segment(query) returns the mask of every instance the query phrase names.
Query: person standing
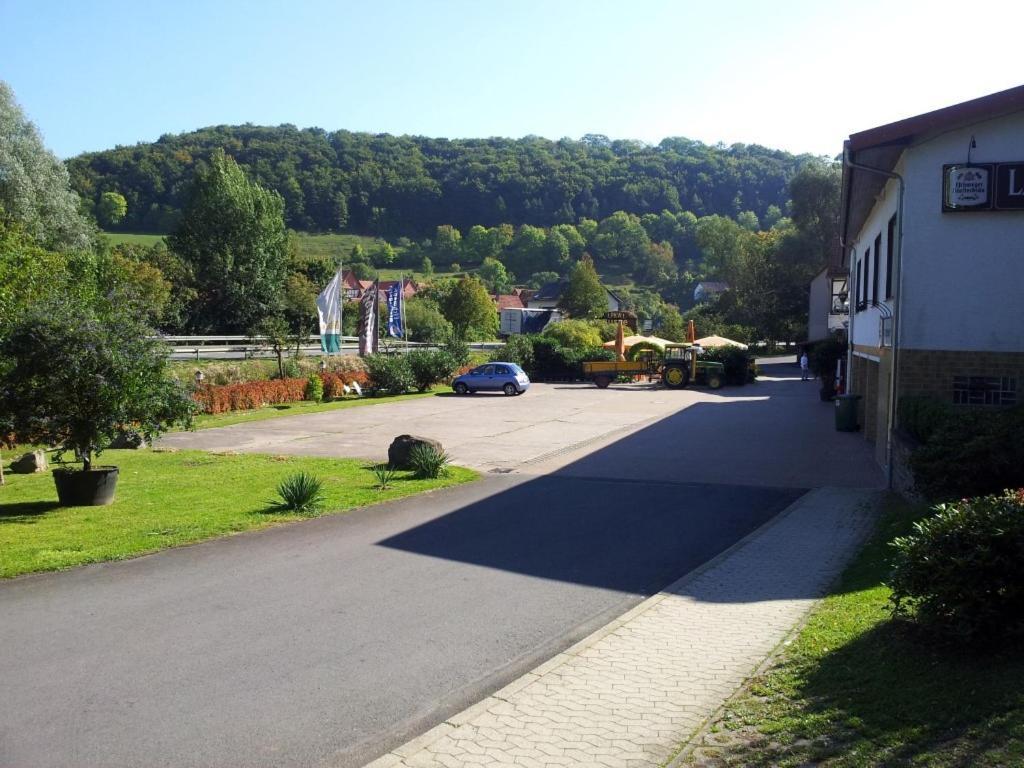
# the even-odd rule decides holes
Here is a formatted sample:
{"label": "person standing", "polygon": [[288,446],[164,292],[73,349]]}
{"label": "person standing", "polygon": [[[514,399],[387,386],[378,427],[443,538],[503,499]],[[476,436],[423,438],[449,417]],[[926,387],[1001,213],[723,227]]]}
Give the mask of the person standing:
{"label": "person standing", "polygon": [[800,358],[800,365],[802,376],[802,380],[806,381],[810,379],[809,372],[809,360],[806,349],[802,351]]}

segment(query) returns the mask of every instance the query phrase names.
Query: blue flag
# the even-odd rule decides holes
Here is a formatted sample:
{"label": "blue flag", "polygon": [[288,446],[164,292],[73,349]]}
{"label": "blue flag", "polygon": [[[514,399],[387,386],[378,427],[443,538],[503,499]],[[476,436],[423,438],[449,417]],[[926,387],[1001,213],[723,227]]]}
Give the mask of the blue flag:
{"label": "blue flag", "polygon": [[404,332],[402,320],[402,316],[403,286],[401,280],[389,287],[386,294],[388,311],[388,333],[391,337],[400,338],[404,338]]}

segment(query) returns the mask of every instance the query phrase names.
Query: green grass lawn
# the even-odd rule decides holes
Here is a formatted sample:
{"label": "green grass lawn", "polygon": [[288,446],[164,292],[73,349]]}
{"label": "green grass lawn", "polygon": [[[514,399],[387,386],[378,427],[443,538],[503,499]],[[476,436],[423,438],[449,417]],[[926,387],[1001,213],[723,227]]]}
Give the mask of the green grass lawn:
{"label": "green grass lawn", "polygon": [[102,233],[107,236],[114,245],[127,243],[148,246],[154,245],[165,237],[165,235],[157,234],[144,234],[111,232]]}
{"label": "green grass lawn", "polygon": [[1024,766],[1024,657],[1018,650],[986,653],[938,646],[908,624],[889,621],[887,577],[890,559],[888,541],[910,530],[911,523],[925,511],[893,500],[872,540],[845,572],[839,584],[821,604],[775,666],[746,685],[690,760],[690,765],[858,768],[865,766],[909,766],[933,768],[959,766]]}
{"label": "green grass lawn", "polygon": [[322,403],[315,403],[311,401],[303,401],[266,407],[258,409],[218,414],[201,414],[195,417],[194,425],[197,430],[296,415],[324,412],[348,408],[390,403],[432,396],[440,392],[451,392],[451,387],[440,385],[426,392],[376,397],[367,396]]}
{"label": "green grass lawn", "polygon": [[[121,467],[115,503],[102,507],[58,508],[52,476],[49,472],[33,475],[6,475],[7,485],[0,487],[0,577],[11,577],[30,572],[56,570],[94,562],[122,559],[214,537],[300,519],[298,515],[273,511],[271,504],[278,483],[287,476],[303,470],[323,479],[326,498],[324,513],[344,512],[362,506],[474,480],[476,472],[452,466],[448,477],[434,480],[416,480],[403,471],[387,491],[376,490],[377,479],[364,460],[246,455],[225,455],[191,451],[109,451],[103,452],[98,463]],[[4,451],[3,458],[9,461],[12,452]]]}

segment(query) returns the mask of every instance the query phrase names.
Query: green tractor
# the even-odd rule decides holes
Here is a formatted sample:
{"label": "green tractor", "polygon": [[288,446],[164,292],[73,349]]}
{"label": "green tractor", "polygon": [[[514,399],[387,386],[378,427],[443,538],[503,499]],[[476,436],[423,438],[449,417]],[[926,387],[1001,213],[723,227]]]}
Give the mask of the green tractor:
{"label": "green tractor", "polygon": [[718,389],[724,384],[724,365],[719,362],[698,360],[697,356],[701,350],[690,343],[673,343],[665,345],[664,365],[662,371],[662,379],[667,388],[682,388],[692,381],[698,385],[703,385],[713,389]]}

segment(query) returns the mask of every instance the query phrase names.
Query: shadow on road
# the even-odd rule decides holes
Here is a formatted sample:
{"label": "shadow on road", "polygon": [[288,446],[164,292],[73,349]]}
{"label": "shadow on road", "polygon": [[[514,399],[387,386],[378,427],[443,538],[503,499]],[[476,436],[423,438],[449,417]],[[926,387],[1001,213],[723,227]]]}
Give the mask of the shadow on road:
{"label": "shadow on road", "polygon": [[[533,478],[379,542],[380,546],[550,579],[641,594],[657,590],[720,552],[780,512],[810,488],[824,486],[879,488],[883,479],[863,438],[834,430],[831,407],[818,401],[816,392],[798,381],[770,381],[708,393],[708,398],[546,475]],[[733,597],[737,602],[797,597],[764,583]]]}

